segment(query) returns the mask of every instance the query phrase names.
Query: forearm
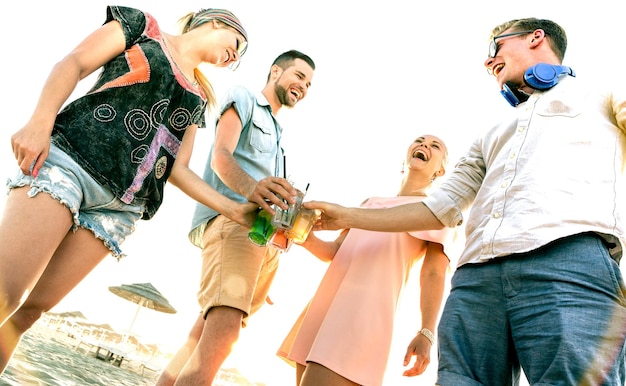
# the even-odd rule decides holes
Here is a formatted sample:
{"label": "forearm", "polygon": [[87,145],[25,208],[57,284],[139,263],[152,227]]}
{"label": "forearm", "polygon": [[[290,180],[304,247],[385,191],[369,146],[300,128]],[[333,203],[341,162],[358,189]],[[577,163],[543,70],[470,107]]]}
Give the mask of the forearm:
{"label": "forearm", "polygon": [[432,331],[435,331],[440,310],[443,300],[446,276],[449,265],[449,261],[443,250],[443,245],[436,243],[430,243],[420,271],[420,308],[422,320],[422,328],[427,328]]}
{"label": "forearm", "polygon": [[76,63],[67,57],[54,66],[43,87],[38,101],[30,120],[32,123],[37,123],[37,127],[47,130],[51,132],[57,114],[65,102],[74,90],[80,79],[80,70]]}
{"label": "forearm", "polygon": [[211,162],[211,166],[220,179],[233,191],[250,200],[255,187],[257,183],[257,181],[249,175],[246,171],[242,169],[240,165],[231,153],[227,151],[216,151]]}
{"label": "forearm", "polygon": [[394,207],[381,209],[348,208],[346,218],[341,220],[347,224],[346,228],[358,228],[367,230],[389,232],[400,232],[443,229],[443,225],[423,203],[412,203]]}
{"label": "forearm", "polygon": [[315,256],[322,261],[327,262],[332,261],[344,238],[347,231],[344,231],[336,240],[332,241],[325,241],[319,238],[312,231],[306,240],[302,245],[306,249]]}
{"label": "forearm", "polygon": [[237,203],[216,191],[194,172],[186,166],[176,166],[176,162],[168,181],[185,193],[191,198],[200,203],[230,218],[232,218],[237,213]]}
{"label": "forearm", "polygon": [[433,348],[437,321],[443,297],[445,275],[447,267],[449,263],[447,257],[443,252],[443,246],[440,244],[429,243],[420,273],[420,300],[421,324],[415,326],[416,332],[415,336],[408,345],[404,359],[404,366],[409,365],[411,358],[416,357],[413,367],[403,372],[404,376],[415,376],[423,373],[430,362],[430,354]]}
{"label": "forearm", "polygon": [[434,332],[436,328],[439,313],[443,299],[445,274],[429,274],[431,275],[422,276],[420,282],[420,298],[421,328],[427,328]]}

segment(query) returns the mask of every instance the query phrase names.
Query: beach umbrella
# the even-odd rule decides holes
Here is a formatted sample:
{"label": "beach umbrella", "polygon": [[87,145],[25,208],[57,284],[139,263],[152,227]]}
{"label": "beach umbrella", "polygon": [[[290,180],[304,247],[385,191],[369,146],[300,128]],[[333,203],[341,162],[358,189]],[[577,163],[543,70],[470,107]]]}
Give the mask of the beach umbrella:
{"label": "beach umbrella", "polygon": [[170,304],[168,300],[150,283],[136,283],[134,284],[125,284],[118,286],[110,286],[109,290],[116,295],[137,304],[137,309],[130,325],[124,337],[123,341],[126,342],[128,336],[131,332],[134,324],[141,308],[143,307],[157,311],[172,314],[177,312]]}
{"label": "beach umbrella", "polygon": [[54,315],[63,318],[70,318],[83,319],[87,319],[83,313],[79,311],[67,311],[69,312],[53,313],[49,313],[50,315]]}

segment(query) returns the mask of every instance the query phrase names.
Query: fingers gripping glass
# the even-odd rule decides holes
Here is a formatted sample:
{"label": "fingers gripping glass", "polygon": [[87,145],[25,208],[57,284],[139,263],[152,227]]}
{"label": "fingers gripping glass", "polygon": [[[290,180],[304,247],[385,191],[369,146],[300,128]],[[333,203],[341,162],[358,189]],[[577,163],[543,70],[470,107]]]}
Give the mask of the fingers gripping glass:
{"label": "fingers gripping glass", "polygon": [[525,30],[527,31],[522,31],[504,34],[498,35],[493,37],[492,41],[490,42],[488,56],[491,58],[495,58],[499,49],[499,47],[496,40],[502,38],[520,35],[528,34],[534,32],[534,30]]}

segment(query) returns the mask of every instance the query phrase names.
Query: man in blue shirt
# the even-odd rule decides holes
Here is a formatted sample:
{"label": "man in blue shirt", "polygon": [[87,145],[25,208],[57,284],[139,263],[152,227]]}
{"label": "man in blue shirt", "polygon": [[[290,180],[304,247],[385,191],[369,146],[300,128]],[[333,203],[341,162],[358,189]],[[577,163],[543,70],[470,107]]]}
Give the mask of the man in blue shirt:
{"label": "man in blue shirt", "polygon": [[[160,377],[158,385],[170,384],[174,382],[197,385],[210,385],[238,338],[241,327],[246,325],[246,319],[264,304],[278,265],[279,251],[273,247],[258,247],[248,240],[248,229],[205,206],[197,205],[189,237],[192,243],[202,249],[202,272],[198,298],[202,312],[191,332],[188,340]],[[220,193],[238,202],[251,201],[273,214],[272,203],[287,208],[281,197],[292,200],[297,192],[285,178],[283,149],[280,145],[282,129],[275,116],[283,106],[292,107],[305,97],[312,81],[315,65],[311,58],[300,52],[292,50],[279,55],[272,64],[266,85],[261,92],[256,95],[239,85],[228,92],[222,105],[216,128],[214,143],[207,161],[203,178]]]}

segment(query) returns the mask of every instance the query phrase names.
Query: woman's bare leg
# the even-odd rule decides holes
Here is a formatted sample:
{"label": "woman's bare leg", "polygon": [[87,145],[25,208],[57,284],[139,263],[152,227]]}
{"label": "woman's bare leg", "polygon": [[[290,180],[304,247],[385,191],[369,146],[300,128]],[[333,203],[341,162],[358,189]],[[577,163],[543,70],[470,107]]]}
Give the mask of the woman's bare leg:
{"label": "woman's bare leg", "polygon": [[328,386],[360,386],[357,384],[347,379],[327,368],[315,362],[309,362],[307,365],[301,380],[300,386],[317,386],[321,385]]}
{"label": "woman's bare leg", "polygon": [[296,363],[296,386],[299,386],[301,383],[302,378],[303,374],[306,369],[306,366],[298,363]]}
{"label": "woman's bare leg", "polygon": [[60,302],[109,252],[102,241],[96,238],[93,233],[82,228],[71,233],[72,218],[68,209],[47,194],[41,193],[31,198],[27,197],[25,188],[18,188],[10,193],[0,225],[0,289],[2,298],[0,334],[0,373],[5,369],[21,337],[42,314]]}
{"label": "woman's bare leg", "polygon": [[33,197],[26,196],[30,187],[15,188],[9,193],[0,223],[0,327],[7,320],[33,288],[56,250],[72,226],[72,218],[69,209],[47,194],[40,193]]}

